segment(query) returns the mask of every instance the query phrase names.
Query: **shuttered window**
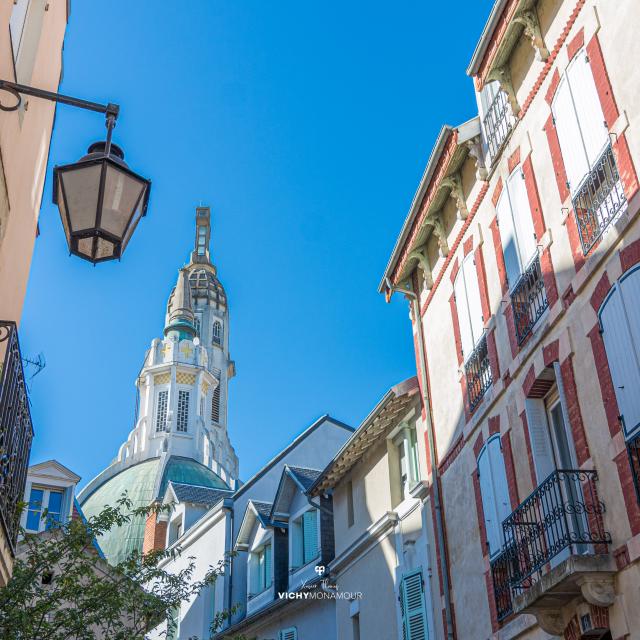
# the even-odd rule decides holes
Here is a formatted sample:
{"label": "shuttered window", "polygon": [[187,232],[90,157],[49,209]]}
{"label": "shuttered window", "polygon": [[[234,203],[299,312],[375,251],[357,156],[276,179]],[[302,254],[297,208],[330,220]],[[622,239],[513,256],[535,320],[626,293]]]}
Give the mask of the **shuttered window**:
{"label": "shuttered window", "polygon": [[271,586],[272,582],[272,545],[268,543],[252,553],[249,565],[250,574],[250,595],[256,595],[262,592]]}
{"label": "shuttered window", "polygon": [[297,631],[296,627],[291,627],[280,631],[278,635],[278,640],[298,640]]}
{"label": "shuttered window", "polygon": [[317,558],[319,552],[318,539],[318,510],[312,509],[305,512],[301,517],[294,520],[291,529],[291,542],[292,548],[291,561],[291,565],[293,569],[303,566]]}
{"label": "shuttered window", "polygon": [[553,451],[553,447],[549,433],[547,417],[547,413],[544,401],[541,399],[526,398],[525,401],[525,410],[530,441],[538,486],[556,469]]}
{"label": "shuttered window", "polygon": [[506,182],[496,206],[498,222],[507,276],[510,287],[515,286],[524,270],[536,253],[536,241],[532,216],[522,169],[519,165],[509,177]]}
{"label": "shuttered window", "polygon": [[504,536],[502,528],[502,522],[511,512],[510,502],[505,468],[500,437],[496,435],[490,438],[481,451],[477,463],[477,470],[480,486],[489,554],[491,558],[499,553],[504,543]]}
{"label": "shuttered window", "polygon": [[640,317],[638,311],[638,300],[640,300],[640,267],[625,274],[614,284],[610,293],[599,311],[600,324],[609,366],[625,436],[628,437],[635,433],[640,425]]}
{"label": "shuttered window", "polygon": [[157,393],[156,412],[156,431],[161,432],[166,430],[167,418],[168,390],[162,390]]}
{"label": "shuttered window", "polygon": [[399,598],[403,630],[403,640],[427,640],[428,636],[428,632],[424,592],[424,582],[421,569],[419,569],[403,575],[400,583],[400,589]]}
{"label": "shuttered window", "polygon": [[216,423],[220,423],[220,383],[214,390],[212,395],[211,406],[211,418],[212,422]]}
{"label": "shuttered window", "polygon": [[189,411],[190,392],[185,390],[179,390],[178,393],[177,420],[177,431],[186,432],[188,427]]}
{"label": "shuttered window", "polygon": [[484,327],[479,287],[476,268],[473,255],[469,254],[464,260],[457,275],[454,285],[454,293],[458,316],[461,339],[462,349],[465,360],[472,354],[475,346],[483,335]]}
{"label": "shuttered window", "polygon": [[583,180],[599,158],[609,142],[608,131],[586,52],[582,50],[574,58],[560,82],[553,99],[552,110],[571,194],[575,193],[579,188]]}

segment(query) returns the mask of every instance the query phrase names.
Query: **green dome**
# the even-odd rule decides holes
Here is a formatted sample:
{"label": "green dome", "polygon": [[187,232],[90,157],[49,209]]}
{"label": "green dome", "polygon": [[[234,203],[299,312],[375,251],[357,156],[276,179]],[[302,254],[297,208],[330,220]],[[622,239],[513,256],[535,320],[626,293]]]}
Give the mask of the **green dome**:
{"label": "green dome", "polygon": [[[154,458],[134,465],[123,470],[99,486],[89,495],[80,497],[82,510],[87,518],[97,515],[106,505],[114,505],[125,491],[135,507],[148,505],[156,499],[162,497],[170,481],[221,489],[229,489],[228,485],[210,469],[192,459],[172,455],[165,466],[159,492],[154,496],[160,469],[160,458]],[[98,541],[108,561],[114,564],[120,562],[130,555],[132,551],[142,549],[145,525],[145,518],[141,517],[133,520],[127,525],[113,529],[105,534]]]}

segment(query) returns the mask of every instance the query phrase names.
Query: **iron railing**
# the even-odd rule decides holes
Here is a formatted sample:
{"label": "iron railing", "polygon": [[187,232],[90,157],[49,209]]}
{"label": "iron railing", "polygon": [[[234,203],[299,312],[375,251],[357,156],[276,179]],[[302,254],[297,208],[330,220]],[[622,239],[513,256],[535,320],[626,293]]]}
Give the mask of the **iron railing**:
{"label": "iron railing", "polygon": [[33,430],[16,324],[10,321],[0,321],[0,358],[2,370],[0,376],[0,522],[10,548],[14,553],[18,534],[20,518],[20,504],[23,498],[30,450],[33,436]]}
{"label": "iron railing", "polygon": [[604,553],[607,545],[611,543],[611,536],[604,528],[602,516],[606,508],[598,498],[595,486],[597,475],[596,470],[556,470],[547,477],[524,502],[519,505],[502,523],[506,544],[511,587],[521,591],[529,586],[531,577],[565,549],[574,554]]}
{"label": "iron railing", "polygon": [[638,503],[640,504],[640,431],[635,437],[627,442],[627,448],[632,475]]}
{"label": "iron railing", "polygon": [[515,327],[518,344],[522,343],[529,334],[548,306],[544,282],[542,275],[539,255],[537,253],[524,271],[511,293],[511,301],[514,314]]}
{"label": "iron railing", "polygon": [[612,148],[609,143],[573,197],[572,202],[581,242],[583,252],[585,256],[598,240],[607,227],[611,224],[626,204],[626,200]]}
{"label": "iron railing", "polygon": [[511,116],[511,111],[506,93],[502,90],[498,90],[483,120],[484,129],[487,140],[491,162],[494,161],[513,126],[513,120]]}
{"label": "iron railing", "polygon": [[492,382],[492,375],[488,353],[486,334],[483,335],[465,364],[465,373],[469,406],[471,410],[475,409]]}
{"label": "iron railing", "polygon": [[494,589],[494,596],[498,622],[509,616],[513,611],[512,592],[510,578],[511,573],[510,564],[513,560],[515,555],[511,549],[504,551],[490,561],[491,570]]}

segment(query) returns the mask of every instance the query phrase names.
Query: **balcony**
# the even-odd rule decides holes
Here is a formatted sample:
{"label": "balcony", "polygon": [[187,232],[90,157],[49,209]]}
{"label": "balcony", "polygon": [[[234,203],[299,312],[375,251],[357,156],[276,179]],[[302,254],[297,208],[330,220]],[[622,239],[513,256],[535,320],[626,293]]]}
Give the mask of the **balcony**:
{"label": "balcony", "polygon": [[14,554],[18,534],[20,517],[19,504],[23,499],[29,456],[33,434],[29,404],[16,326],[14,322],[0,321],[0,507],[0,522],[10,551]]}
{"label": "balcony", "polygon": [[501,621],[512,613],[534,613],[545,630],[554,629],[553,633],[559,633],[548,616],[581,596],[590,603],[602,605],[607,596],[613,569],[607,550],[612,538],[604,529],[602,517],[606,509],[596,493],[597,472],[591,470],[556,470],[544,480],[526,500],[521,503],[503,523],[505,549],[491,564],[498,617]]}
{"label": "balcony", "polygon": [[464,366],[466,379],[468,400],[470,409],[472,412],[479,403],[492,382],[492,376],[488,354],[486,332],[481,338],[468,359]]}
{"label": "balcony", "polygon": [[499,153],[513,126],[513,120],[507,96],[503,90],[499,90],[491,103],[483,120],[483,127],[489,151],[489,155],[492,164]]}
{"label": "balcony", "polygon": [[522,344],[544,312],[549,307],[542,275],[539,255],[536,255],[526,268],[513,289],[511,295],[512,306],[514,314],[515,327],[518,344]]}
{"label": "balcony", "polygon": [[603,233],[622,211],[626,205],[626,199],[611,146],[609,143],[604,151],[573,197],[572,202],[583,252],[585,256],[601,237]]}

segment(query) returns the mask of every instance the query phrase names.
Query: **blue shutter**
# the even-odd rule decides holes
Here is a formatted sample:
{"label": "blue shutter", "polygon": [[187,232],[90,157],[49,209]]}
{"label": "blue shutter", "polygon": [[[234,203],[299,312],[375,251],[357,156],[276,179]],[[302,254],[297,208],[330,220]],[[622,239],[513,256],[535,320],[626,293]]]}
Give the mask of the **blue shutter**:
{"label": "blue shutter", "polygon": [[424,587],[422,571],[419,569],[403,575],[400,587],[400,602],[403,626],[403,640],[427,640],[428,634],[424,593]]}
{"label": "blue shutter", "polygon": [[264,548],[265,584],[265,588],[271,586],[272,582],[272,544],[267,544]]}
{"label": "blue shutter", "polygon": [[303,541],[304,555],[303,560],[305,565],[318,555],[318,536],[317,515],[318,513],[316,509],[312,509],[303,514]]}

